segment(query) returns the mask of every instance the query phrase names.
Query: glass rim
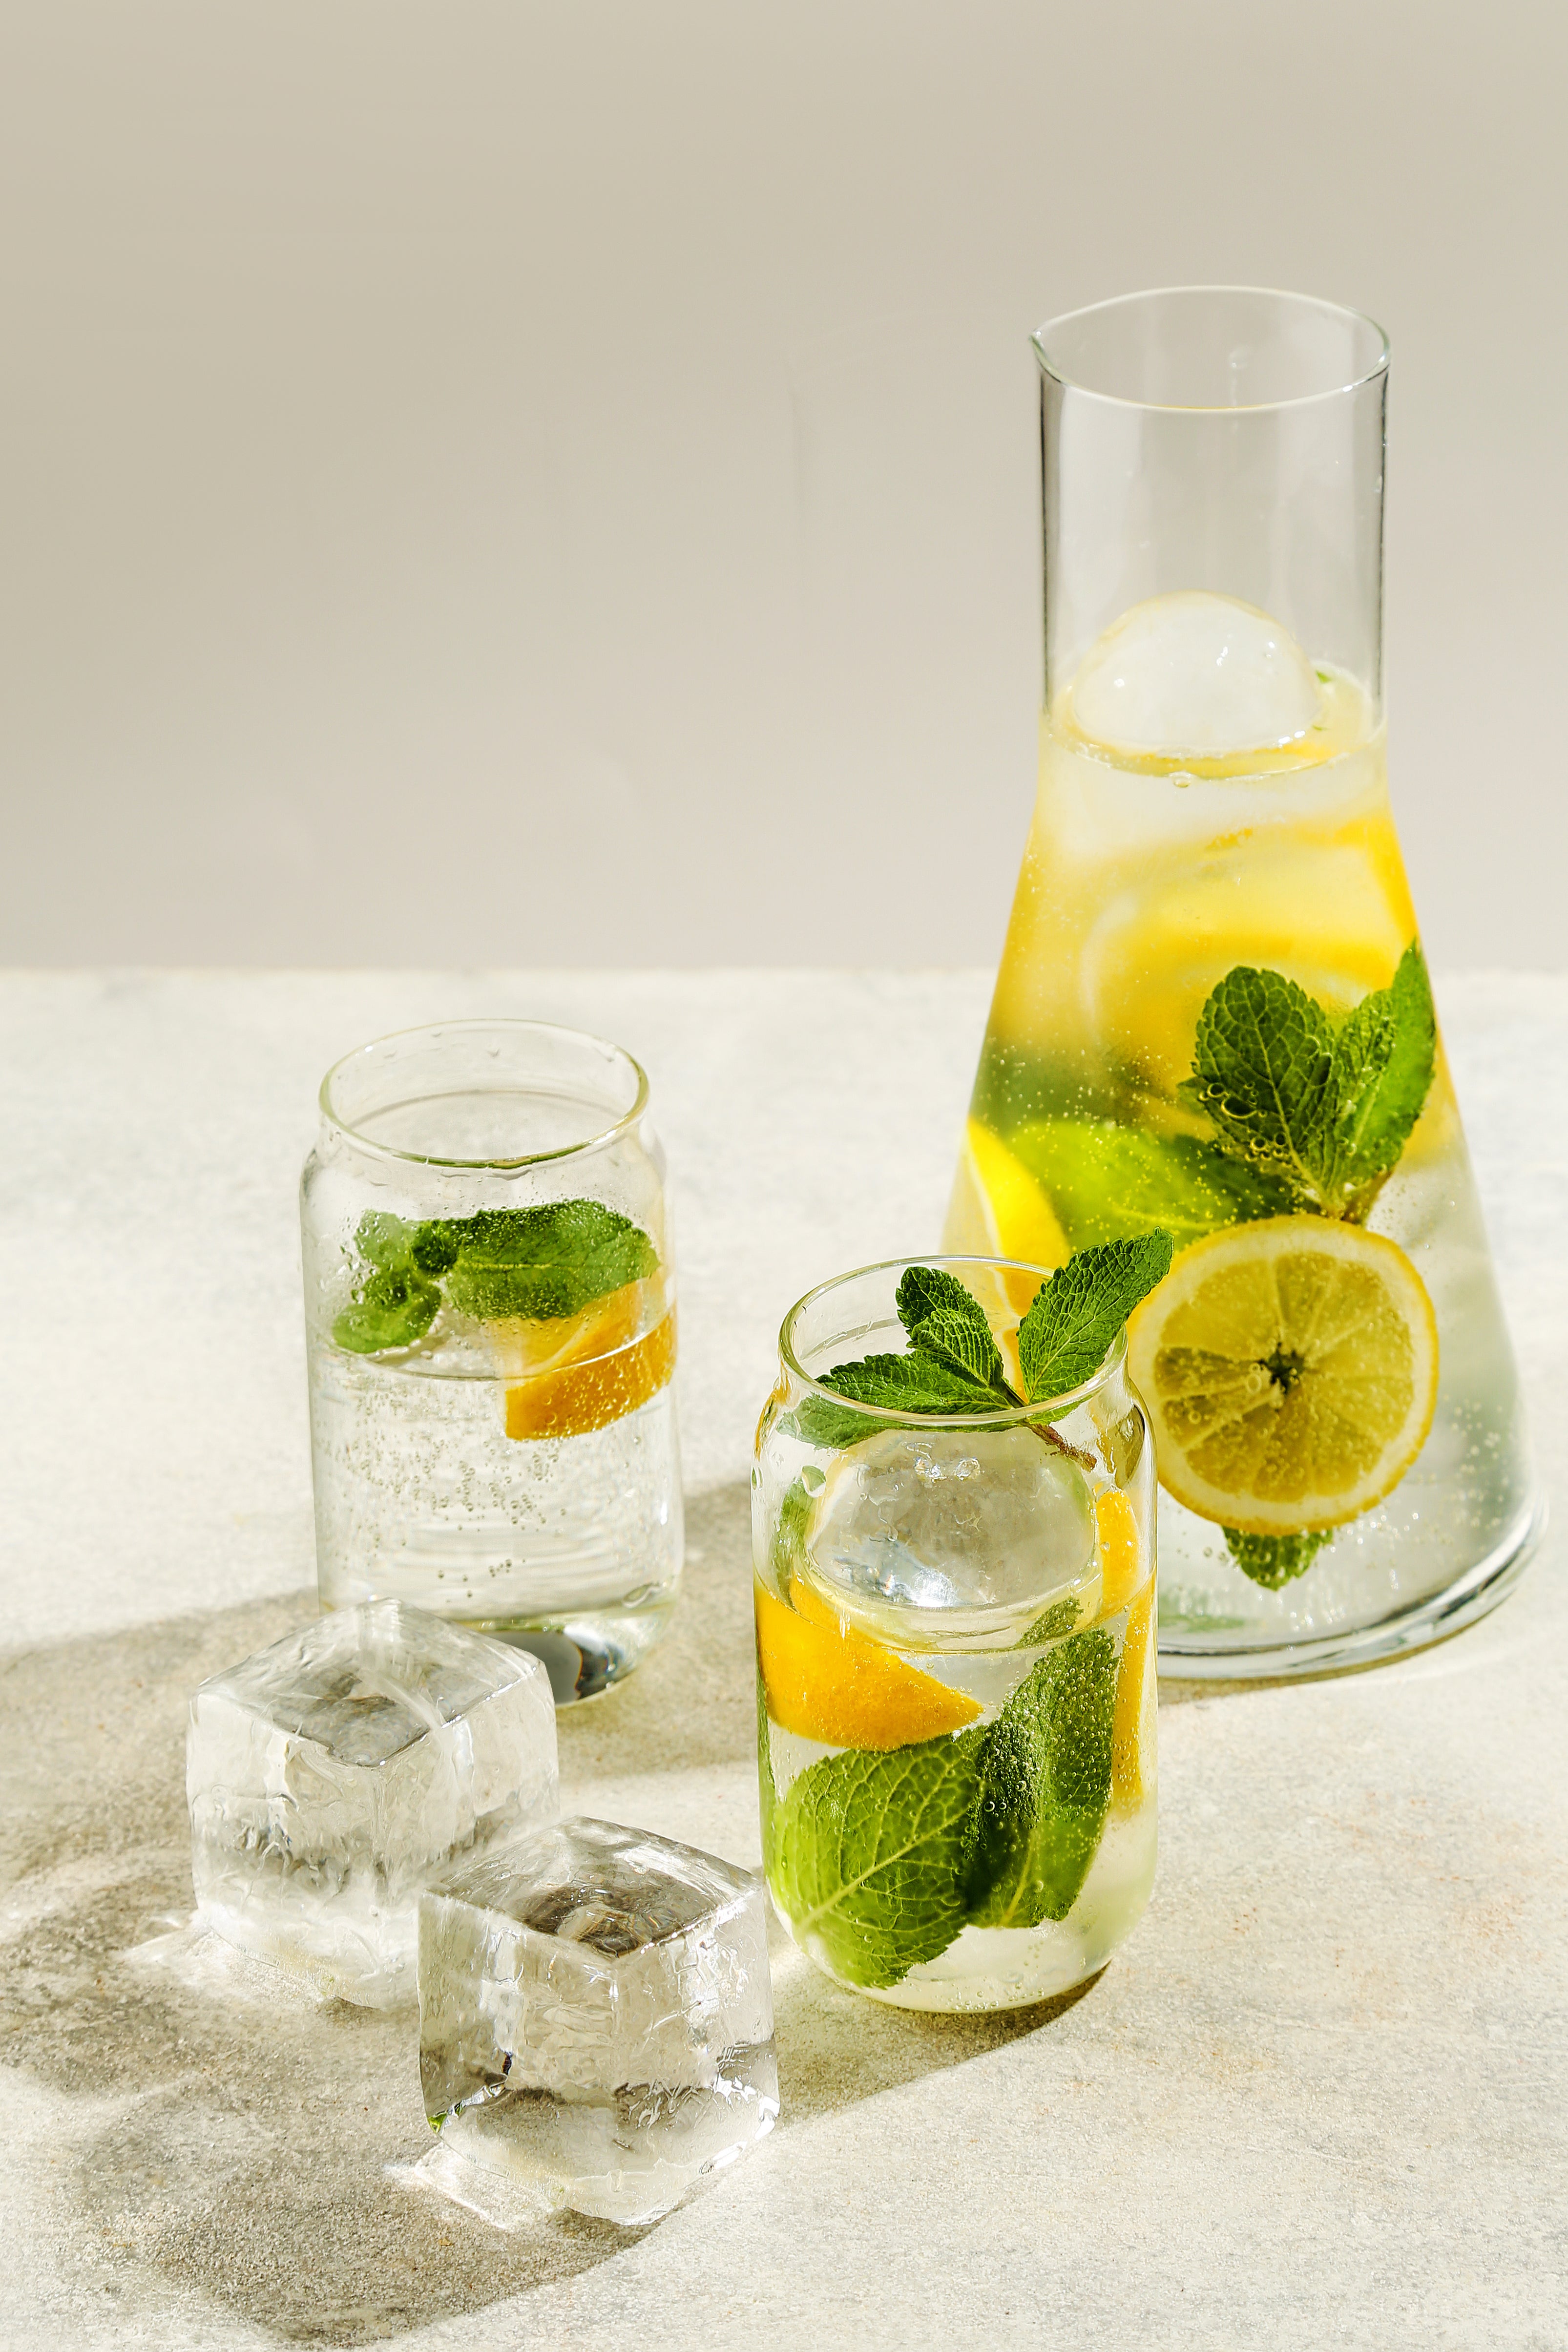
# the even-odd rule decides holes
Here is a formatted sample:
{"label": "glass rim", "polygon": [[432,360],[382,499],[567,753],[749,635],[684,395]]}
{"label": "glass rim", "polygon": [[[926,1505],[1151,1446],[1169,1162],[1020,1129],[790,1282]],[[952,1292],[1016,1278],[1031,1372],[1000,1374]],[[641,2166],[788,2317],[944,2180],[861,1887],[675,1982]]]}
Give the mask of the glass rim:
{"label": "glass rim", "polygon": [[[1143,289],[1054,315],[1033,331],[1030,338],[1042,373],[1068,392],[1113,406],[1161,415],[1262,415],[1340,399],[1374,382],[1389,370],[1390,344],[1386,331],[1368,314],[1326,299],[1273,288],[1224,284],[1189,284]],[[1055,330],[1094,316],[1174,297],[1245,295],[1287,307],[1329,314],[1371,330],[1377,341],[1377,356],[1371,365],[1342,383],[1281,400],[1218,404],[1138,400],[1102,390],[1080,380],[1051,357],[1045,340]]]}
{"label": "glass rim", "polygon": [[[317,1097],[323,1120],[359,1150],[399,1163],[465,1171],[512,1171],[565,1160],[601,1148],[637,1121],[646,1108],[650,1091],[646,1071],[631,1053],[610,1039],[564,1024],[511,1016],[466,1016],[462,1019],[419,1024],[369,1040],[340,1056],[325,1073]],[[367,1055],[406,1040],[434,1035],[498,1030],[562,1039],[600,1048],[635,1075],[636,1087],[632,1104],[601,1129],[574,1143],[542,1151],[501,1157],[462,1158],[392,1146],[361,1132],[332,1104],[333,1083]]]}
{"label": "glass rim", "polygon": [[930,1266],[949,1270],[967,1265],[1033,1274],[1042,1285],[1056,1270],[1028,1262],[977,1255],[936,1253],[897,1257],[866,1265],[823,1280],[800,1297],[787,1313],[779,1328],[779,1351],[783,1369],[808,1391],[843,1410],[862,1415],[872,1424],[936,1430],[988,1430],[1062,1418],[1105,1384],[1124,1363],[1128,1344],[1127,1325],[1123,1324],[1096,1370],[1083,1381],[1058,1395],[983,1412],[933,1414],[863,1403],[831,1389],[802,1368],[791,1337],[798,1318],[824,1295],[870,1276],[914,1266]]}

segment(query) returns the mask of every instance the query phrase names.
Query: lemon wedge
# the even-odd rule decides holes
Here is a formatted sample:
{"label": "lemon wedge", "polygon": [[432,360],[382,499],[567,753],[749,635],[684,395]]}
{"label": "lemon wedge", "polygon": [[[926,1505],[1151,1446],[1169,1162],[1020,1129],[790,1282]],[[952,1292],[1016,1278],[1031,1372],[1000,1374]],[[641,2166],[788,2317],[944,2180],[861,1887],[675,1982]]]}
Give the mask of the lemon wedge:
{"label": "lemon wedge", "polygon": [[789,1584],[787,1603],[758,1583],[755,1589],[758,1658],[769,1715],[781,1728],[830,1746],[885,1750],[959,1730],[982,1713],[976,1699],[909,1665],[864,1633],[844,1622],[820,1594],[798,1576]]}
{"label": "lemon wedge", "polygon": [[675,1319],[672,1308],[639,1337],[635,1336],[645,1311],[644,1284],[633,1282],[593,1303],[578,1316],[532,1323],[512,1322],[497,1332],[494,1344],[503,1370],[527,1375],[506,1387],[504,1414],[507,1435],[517,1440],[539,1440],[587,1433],[615,1422],[650,1401],[672,1378],[675,1359]]}

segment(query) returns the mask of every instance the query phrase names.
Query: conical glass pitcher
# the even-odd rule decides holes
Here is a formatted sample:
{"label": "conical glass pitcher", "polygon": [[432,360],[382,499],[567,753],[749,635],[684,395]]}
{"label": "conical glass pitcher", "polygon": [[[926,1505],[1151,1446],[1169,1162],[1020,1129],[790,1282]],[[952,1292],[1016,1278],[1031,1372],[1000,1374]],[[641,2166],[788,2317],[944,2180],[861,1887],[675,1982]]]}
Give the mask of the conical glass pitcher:
{"label": "conical glass pitcher", "polygon": [[1155,1423],[1159,1469],[1160,1657],[1169,1672],[1239,1675],[1322,1669],[1430,1641],[1492,1605],[1522,1565],[1538,1511],[1514,1366],[1387,795],[1380,671],[1386,341],[1371,320],[1315,299],[1239,289],[1184,289],[1142,294],[1061,318],[1041,329],[1046,681],[1039,793],[981,1057],[945,1246],[1056,1265],[1073,1249],[1163,1225],[1177,1243],[1173,1272],[1134,1322],[1130,1365]]}

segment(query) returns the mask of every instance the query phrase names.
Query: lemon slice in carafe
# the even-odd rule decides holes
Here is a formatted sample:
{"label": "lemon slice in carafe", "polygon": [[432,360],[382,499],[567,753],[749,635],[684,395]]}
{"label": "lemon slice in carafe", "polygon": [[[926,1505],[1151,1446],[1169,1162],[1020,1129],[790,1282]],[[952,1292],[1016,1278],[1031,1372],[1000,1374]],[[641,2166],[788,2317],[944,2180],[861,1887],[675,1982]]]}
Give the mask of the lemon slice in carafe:
{"label": "lemon slice in carafe", "polygon": [[1431,1301],[1410,1259],[1393,1242],[1353,1225],[1309,1215],[1241,1223],[1187,1248],[1132,1321],[1128,1368],[1153,1416],[1161,1483],[1181,1503],[1206,1518],[1249,1534],[1280,1535],[1345,1523],[1386,1496],[1415,1461],[1430,1428],[1437,1383],[1438,1339]]}

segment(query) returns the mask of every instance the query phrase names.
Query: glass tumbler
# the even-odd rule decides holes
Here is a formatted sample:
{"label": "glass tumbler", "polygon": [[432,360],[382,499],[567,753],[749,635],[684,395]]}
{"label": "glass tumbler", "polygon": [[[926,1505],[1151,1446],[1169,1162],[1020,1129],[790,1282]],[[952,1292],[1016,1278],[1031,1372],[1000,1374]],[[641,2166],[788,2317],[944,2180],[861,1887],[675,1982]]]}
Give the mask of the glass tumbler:
{"label": "glass tumbler", "polygon": [[[765,1869],[775,1905],[795,1942],[837,1982],[903,2008],[953,2011],[1009,2009],[1068,1990],[1103,1968],[1145,1907],[1155,1864],[1155,1477],[1147,1416],[1127,1377],[1124,1332],[1089,1381],[1056,1400],[964,1417],[910,1414],[847,1402],[819,1377],[847,1360],[904,1349],[895,1297],[907,1260],[852,1272],[813,1290],[790,1311],[780,1332],[780,1376],[760,1419],[752,1483],[760,1790]],[[1016,1382],[1015,1329],[1045,1273],[991,1258],[932,1259],[977,1297]]]}
{"label": "glass tumbler", "polygon": [[675,1285],[660,1147],[648,1117],[648,1080],[630,1055],[593,1036],[540,1023],[486,1019],[413,1029],[363,1045],[333,1066],[320,1087],[320,1132],[302,1174],[301,1211],[319,1578],[323,1608],[392,1597],[488,1632],[541,1657],[559,1704],[596,1695],[635,1667],[667,1629],[675,1603],[684,1547],[674,1400]]}

